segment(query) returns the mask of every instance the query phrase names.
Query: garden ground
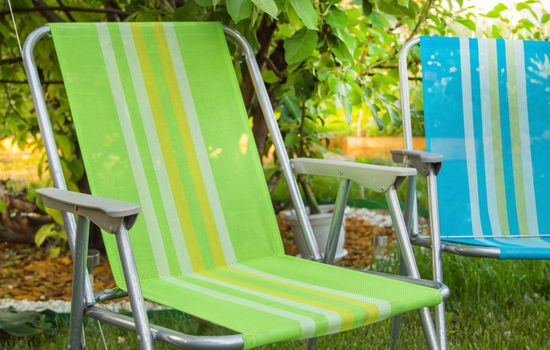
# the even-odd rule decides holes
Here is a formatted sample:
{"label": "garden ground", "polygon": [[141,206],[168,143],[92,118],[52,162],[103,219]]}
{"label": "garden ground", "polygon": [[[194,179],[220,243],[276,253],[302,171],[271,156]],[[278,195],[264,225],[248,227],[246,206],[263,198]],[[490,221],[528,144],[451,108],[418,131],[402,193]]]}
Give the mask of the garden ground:
{"label": "garden ground", "polygon": [[[550,349],[550,262],[532,261],[500,261],[468,258],[446,255],[444,259],[446,284],[451,288],[452,294],[447,303],[448,338],[451,349]],[[384,321],[377,324],[352,331],[320,338],[319,349],[385,349],[389,347],[390,331],[390,321]],[[53,331],[29,337],[0,336],[0,349],[58,349],[67,347],[68,316],[47,314],[44,320],[51,323]],[[156,324],[193,334],[209,335],[230,333],[231,332],[176,311],[150,311],[151,320]],[[422,331],[416,312],[405,315],[400,345],[402,349],[425,349]],[[134,334],[103,324],[103,331],[108,349],[137,348]],[[97,321],[89,320],[86,325],[87,349],[104,349]],[[422,274],[427,279],[430,275],[430,253],[424,249],[418,248],[416,254]],[[305,341],[294,341],[264,347],[261,349],[305,349]],[[388,272],[396,272],[395,258],[373,263],[371,268]],[[168,349],[173,347],[158,343],[156,349]],[[342,262],[347,265],[353,264],[353,259]],[[347,249],[353,246],[353,239],[348,242]]]}

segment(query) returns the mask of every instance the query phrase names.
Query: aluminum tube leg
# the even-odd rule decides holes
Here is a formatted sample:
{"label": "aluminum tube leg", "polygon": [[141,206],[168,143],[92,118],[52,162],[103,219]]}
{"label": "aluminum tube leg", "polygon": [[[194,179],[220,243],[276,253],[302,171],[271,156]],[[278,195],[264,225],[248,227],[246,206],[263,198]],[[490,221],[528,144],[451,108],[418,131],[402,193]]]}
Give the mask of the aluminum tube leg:
{"label": "aluminum tube leg", "polygon": [[[430,224],[432,248],[432,257],[433,277],[436,282],[443,283],[442,254],[441,248],[440,231],[438,210],[437,187],[436,176],[432,168],[427,178],[428,198]],[[445,316],[445,306],[444,302],[442,302],[435,307],[436,325],[441,349],[443,350],[447,349]]]}
{"label": "aluminum tube leg", "polygon": [[126,228],[122,226],[116,236],[117,245],[121,261],[122,267],[130,301],[133,317],[135,321],[136,329],[141,350],[154,350],[152,334],[150,328],[147,314],[145,308],[144,300],[141,291],[140,284],[130,243],[128,232]]}
{"label": "aluminum tube leg", "polygon": [[347,179],[342,179],[340,182],[335,204],[335,206],[331,222],[324,257],[324,263],[333,264],[334,262],[336,252],[340,234],[344,215],[345,207],[347,202],[351,181]]}
{"label": "aluminum tube leg", "polygon": [[[415,260],[414,255],[407,231],[397,194],[396,189],[392,186],[386,193],[386,197],[391,215],[394,228],[396,232],[398,242],[400,246],[403,259],[408,275],[414,278],[421,278]],[[437,336],[431,317],[429,309],[427,307],[419,310],[422,325],[428,346],[430,350],[435,350],[439,349],[439,344]]]}
{"label": "aluminum tube leg", "polygon": [[[390,350],[396,350],[398,347],[400,333],[400,329],[402,321],[402,315],[398,315],[392,319],[391,331],[391,335]],[[407,276],[407,273],[405,263],[403,259],[402,255],[400,255],[399,260],[399,275]]]}
{"label": "aluminum tube leg", "polygon": [[[31,93],[34,103],[38,121],[42,136],[46,152],[54,186],[61,189],[67,189],[65,180],[50,120],[38,72],[34,58],[34,50],[35,46],[42,38],[47,37],[50,33],[50,28],[47,26],[43,26],[30,33],[25,41],[23,49],[23,61]],[[75,224],[74,215],[62,211],[62,215],[64,223],[71,255],[74,257],[75,235]],[[89,279],[86,276],[84,290],[87,306],[94,305],[94,296]]]}
{"label": "aluminum tube leg", "polygon": [[[323,262],[329,264],[333,264],[334,262],[341,229],[346,205],[348,197],[351,181],[347,179],[341,179],[335,203],[335,206],[332,218],[323,259]],[[308,340],[307,346],[307,350],[315,350],[317,347],[317,338],[312,338]]]}
{"label": "aluminum tube leg", "polygon": [[74,251],[73,260],[73,279],[72,286],[71,309],[70,319],[69,342],[69,349],[80,349],[84,348],[83,328],[83,322],[85,303],[84,297],[85,279],[87,275],[86,264],[87,258],[89,231],[89,221],[86,217],[79,216],[78,218]]}
{"label": "aluminum tube leg", "polygon": [[413,224],[414,220],[413,217],[416,213],[415,202],[416,204],[416,192],[417,176],[412,176],[407,179],[407,191],[405,207],[404,212],[404,218],[406,225],[407,231],[411,237],[415,232],[413,230]]}

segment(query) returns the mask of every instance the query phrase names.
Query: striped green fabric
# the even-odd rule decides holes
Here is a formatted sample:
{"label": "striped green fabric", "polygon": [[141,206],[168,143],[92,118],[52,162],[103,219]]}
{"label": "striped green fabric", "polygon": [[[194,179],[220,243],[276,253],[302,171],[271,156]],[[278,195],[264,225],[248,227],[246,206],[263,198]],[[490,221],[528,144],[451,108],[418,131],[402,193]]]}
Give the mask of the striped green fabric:
{"label": "striped green fabric", "polygon": [[[285,256],[268,192],[222,27],[217,23],[98,23],[55,24],[51,28],[92,193],[141,204],[142,211],[130,235],[144,294],[148,299],[200,317],[243,334],[247,348],[284,340],[304,338],[338,332],[381,320],[396,314],[439,303],[442,295],[436,290],[355,272]],[[103,236],[117,285],[125,289],[114,237],[104,232]]]}

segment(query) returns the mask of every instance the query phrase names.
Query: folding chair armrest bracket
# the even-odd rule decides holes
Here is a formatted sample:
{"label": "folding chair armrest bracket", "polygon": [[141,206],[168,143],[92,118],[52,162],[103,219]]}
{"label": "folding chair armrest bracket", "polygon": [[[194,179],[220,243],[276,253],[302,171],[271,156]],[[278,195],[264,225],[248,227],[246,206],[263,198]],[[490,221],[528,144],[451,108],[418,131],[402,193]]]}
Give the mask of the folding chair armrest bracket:
{"label": "folding chair armrest bracket", "polygon": [[367,188],[376,192],[384,193],[393,185],[396,189],[407,177],[416,175],[416,170],[412,168],[385,166],[344,161],[302,158],[297,158],[291,160],[292,167],[296,173],[301,174],[317,175],[352,180]]}
{"label": "folding chair armrest bracket", "polygon": [[54,188],[43,188],[36,191],[42,196],[45,205],[51,208],[85,217],[94,223],[102,229],[113,234],[118,232],[122,225],[128,230],[133,226],[141,209],[139,205],[111,199]]}
{"label": "folding chair armrest bracket", "polygon": [[415,150],[391,150],[392,160],[397,163],[404,164],[408,165],[415,168],[420,174],[424,176],[428,176],[430,169],[433,169],[435,175],[437,175],[441,168],[443,160],[443,156],[438,154],[427,152]]}

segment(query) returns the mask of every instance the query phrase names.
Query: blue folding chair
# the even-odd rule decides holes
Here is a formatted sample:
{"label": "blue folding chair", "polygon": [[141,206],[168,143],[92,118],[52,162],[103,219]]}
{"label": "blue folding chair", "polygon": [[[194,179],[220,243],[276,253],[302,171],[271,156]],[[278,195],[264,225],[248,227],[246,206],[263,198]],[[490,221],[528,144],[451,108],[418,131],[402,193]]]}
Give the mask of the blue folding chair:
{"label": "blue folding chair", "polygon": [[[494,39],[474,39],[450,37],[422,37],[413,39],[404,46],[400,54],[399,63],[405,150],[392,151],[394,161],[416,167],[420,175],[427,176],[431,236],[419,235],[416,205],[416,178],[409,181],[405,214],[412,242],[419,245],[432,246],[434,277],[439,282],[443,281],[441,250],[460,255],[504,259],[550,259],[550,101],[550,42]],[[407,71],[407,53],[419,42],[421,49],[422,78],[425,132],[428,152],[412,150],[412,134]],[[436,307],[436,319],[441,342],[445,343],[444,305]]]}

